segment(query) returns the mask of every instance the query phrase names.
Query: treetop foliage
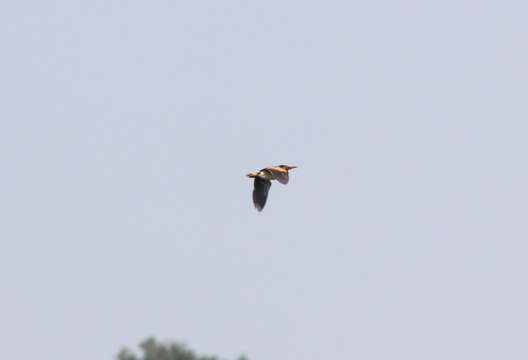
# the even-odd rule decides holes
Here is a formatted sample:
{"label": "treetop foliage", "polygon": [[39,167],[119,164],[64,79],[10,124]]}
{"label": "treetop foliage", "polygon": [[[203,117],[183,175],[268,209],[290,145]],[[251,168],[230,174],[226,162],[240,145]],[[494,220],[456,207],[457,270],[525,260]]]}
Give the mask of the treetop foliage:
{"label": "treetop foliage", "polygon": [[[185,344],[177,342],[158,342],[153,338],[149,338],[139,344],[142,352],[139,356],[131,351],[127,348],[123,348],[116,357],[116,360],[223,360],[216,356],[210,356],[198,355],[192,350],[188,348]],[[237,360],[249,360],[245,355],[241,355]]]}

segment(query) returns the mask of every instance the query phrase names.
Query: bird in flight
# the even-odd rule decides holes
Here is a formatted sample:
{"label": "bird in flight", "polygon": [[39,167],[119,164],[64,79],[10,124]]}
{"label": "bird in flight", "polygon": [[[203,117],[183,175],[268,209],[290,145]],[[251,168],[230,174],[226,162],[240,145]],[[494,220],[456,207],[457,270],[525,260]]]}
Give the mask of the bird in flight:
{"label": "bird in flight", "polygon": [[272,180],[276,180],[285,186],[289,180],[289,170],[296,168],[298,166],[281,165],[268,167],[255,172],[248,173],[246,176],[250,178],[254,178],[253,203],[258,211],[262,211],[266,203]]}

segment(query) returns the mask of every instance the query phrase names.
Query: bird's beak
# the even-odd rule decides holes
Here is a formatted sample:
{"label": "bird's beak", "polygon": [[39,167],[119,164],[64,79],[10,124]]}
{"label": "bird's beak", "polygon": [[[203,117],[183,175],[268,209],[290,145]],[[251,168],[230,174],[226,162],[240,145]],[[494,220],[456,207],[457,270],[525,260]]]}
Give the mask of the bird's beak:
{"label": "bird's beak", "polygon": [[294,169],[298,167],[296,166],[288,166],[288,170]]}

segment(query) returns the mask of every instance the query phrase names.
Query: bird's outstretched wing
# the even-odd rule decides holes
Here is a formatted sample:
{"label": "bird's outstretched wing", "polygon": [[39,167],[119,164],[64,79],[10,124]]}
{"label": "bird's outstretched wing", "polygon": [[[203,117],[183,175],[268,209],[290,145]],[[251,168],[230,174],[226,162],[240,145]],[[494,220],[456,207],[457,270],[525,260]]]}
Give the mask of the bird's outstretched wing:
{"label": "bird's outstretched wing", "polygon": [[266,203],[268,195],[269,190],[271,186],[271,181],[267,180],[257,177],[255,177],[254,182],[253,198],[253,202],[258,211],[262,211]]}
{"label": "bird's outstretched wing", "polygon": [[284,185],[288,184],[289,180],[289,178],[288,171],[283,169],[279,167],[270,167],[266,169],[271,173],[272,177],[272,179],[279,181],[280,183]]}

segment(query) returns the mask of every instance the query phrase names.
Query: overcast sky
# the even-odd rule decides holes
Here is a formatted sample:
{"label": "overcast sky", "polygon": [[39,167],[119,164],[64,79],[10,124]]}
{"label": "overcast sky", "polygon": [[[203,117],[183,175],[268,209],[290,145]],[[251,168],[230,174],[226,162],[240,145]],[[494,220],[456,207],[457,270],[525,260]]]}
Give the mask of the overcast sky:
{"label": "overcast sky", "polygon": [[[0,166],[0,291],[0,331],[2,359],[111,360],[122,346],[133,346],[151,334],[161,340],[182,340],[200,352],[231,358],[245,352],[253,360],[394,359],[408,360],[527,359],[528,317],[528,220],[528,45],[528,6],[525,1],[413,0],[347,1],[186,1],[31,0],[4,2],[0,7],[2,54],[0,58]],[[252,181],[243,175],[264,166],[283,163],[297,165],[287,186],[273,184],[265,211],[258,213],[251,202]]]}

